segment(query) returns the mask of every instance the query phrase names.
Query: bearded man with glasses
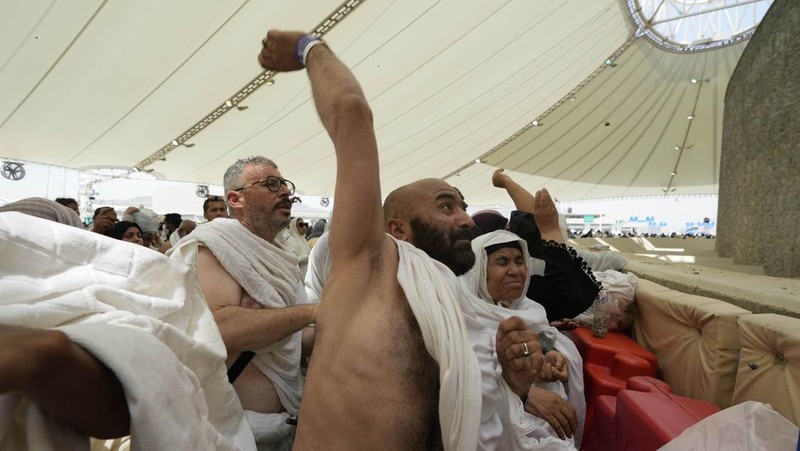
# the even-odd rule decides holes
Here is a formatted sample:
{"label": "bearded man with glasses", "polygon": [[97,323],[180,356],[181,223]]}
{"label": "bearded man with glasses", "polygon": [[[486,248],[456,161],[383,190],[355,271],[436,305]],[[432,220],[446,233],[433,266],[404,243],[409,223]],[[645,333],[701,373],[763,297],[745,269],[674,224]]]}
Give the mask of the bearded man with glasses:
{"label": "bearded man with glasses", "polygon": [[306,328],[316,320],[316,304],[307,304],[297,257],[276,243],[276,237],[290,222],[295,184],[282,177],[275,162],[265,157],[256,156],[238,160],[226,170],[223,182],[230,218],[219,218],[201,225],[190,235],[190,239],[172,251],[171,257],[191,264],[196,262],[200,287],[213,314],[228,352],[228,377],[238,395],[258,444],[274,449],[290,449],[294,436],[293,419],[298,413],[302,391],[302,377],[300,371],[303,337],[313,342],[313,328]]}

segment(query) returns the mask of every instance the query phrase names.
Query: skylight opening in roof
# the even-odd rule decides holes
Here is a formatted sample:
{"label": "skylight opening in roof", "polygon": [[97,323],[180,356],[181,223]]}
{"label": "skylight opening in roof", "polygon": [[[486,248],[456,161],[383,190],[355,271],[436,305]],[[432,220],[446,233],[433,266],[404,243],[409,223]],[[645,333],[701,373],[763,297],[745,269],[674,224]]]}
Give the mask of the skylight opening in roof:
{"label": "skylight opening in roof", "polygon": [[627,0],[628,6],[641,34],[645,35],[656,44],[668,50],[678,52],[693,52],[706,50],[736,43],[749,38],[771,5],[773,0]]}

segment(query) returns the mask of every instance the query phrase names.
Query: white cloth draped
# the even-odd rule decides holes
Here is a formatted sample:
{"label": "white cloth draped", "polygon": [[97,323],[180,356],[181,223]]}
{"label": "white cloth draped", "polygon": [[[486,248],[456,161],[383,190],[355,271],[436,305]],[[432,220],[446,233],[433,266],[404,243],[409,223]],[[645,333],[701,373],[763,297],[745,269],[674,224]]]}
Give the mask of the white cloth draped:
{"label": "white cloth draped", "polygon": [[309,303],[321,303],[323,288],[326,280],[330,272],[330,258],[328,240],[329,234],[326,233],[319,237],[317,243],[311,251],[308,263],[308,270],[305,276],[305,287],[308,300]]}
{"label": "white cloth draped", "polygon": [[170,244],[174,247],[180,241],[181,237],[177,229],[169,235],[169,239],[168,240]]}
{"label": "white cloth draped", "polygon": [[[144,247],[18,213],[2,213],[0,219],[0,322],[35,328],[58,328],[114,371],[124,388],[131,416],[131,449],[255,449],[253,437],[244,419],[240,403],[227,379],[224,363],[225,349],[214,320],[202,296],[194,269],[170,260]],[[89,449],[89,438],[80,436],[15,393],[0,394],[0,451],[19,449],[20,442],[35,450]]]}
{"label": "white cloth draped", "polygon": [[[470,344],[469,334],[458,295],[459,289],[456,279],[449,269],[409,243],[395,240],[398,248],[399,260],[397,279],[419,324],[427,350],[440,366],[439,422],[441,426],[443,443],[446,450],[474,450],[478,441],[478,432],[481,422],[481,375],[478,362]],[[473,327],[477,325],[472,318]]]}
{"label": "white cloth draped", "polygon": [[[191,260],[183,256],[187,249],[193,249],[200,245],[208,247],[224,268],[251,297],[266,308],[283,308],[306,302],[306,296],[295,256],[250,232],[236,219],[218,218],[213,221],[200,225],[171,251],[170,257],[191,264]],[[293,415],[298,413],[302,392],[302,377],[300,372],[301,330],[261,349],[253,350],[256,354],[252,361],[272,382],[286,411]]]}
{"label": "white cloth draped", "polygon": [[[514,430],[515,434],[492,434],[498,439],[493,449],[573,449],[580,446],[586,408],[583,386],[582,360],[573,342],[554,328],[550,327],[543,307],[525,297],[530,278],[525,278],[525,284],[520,297],[512,302],[509,309],[494,304],[488,290],[487,280],[487,267],[488,259],[485,248],[490,245],[517,241],[522,249],[526,259],[530,261],[526,242],[513,233],[500,230],[479,237],[473,240],[472,244],[476,257],[476,262],[472,269],[459,278],[473,310],[487,333],[493,339],[500,322],[512,316],[519,316],[537,333],[549,329],[555,333],[556,339],[555,349],[565,355],[569,363],[569,380],[566,386],[560,382],[545,383],[537,381],[536,386],[556,392],[573,405],[578,415],[578,428],[574,438],[566,441],[559,439],[556,432],[545,420],[525,412],[523,404],[501,377],[499,387],[490,393],[485,392],[490,388],[484,387],[484,403],[494,402],[499,405],[499,412],[502,417],[498,427],[510,422],[511,427],[506,426],[506,430]],[[486,400],[496,396],[498,401]]]}

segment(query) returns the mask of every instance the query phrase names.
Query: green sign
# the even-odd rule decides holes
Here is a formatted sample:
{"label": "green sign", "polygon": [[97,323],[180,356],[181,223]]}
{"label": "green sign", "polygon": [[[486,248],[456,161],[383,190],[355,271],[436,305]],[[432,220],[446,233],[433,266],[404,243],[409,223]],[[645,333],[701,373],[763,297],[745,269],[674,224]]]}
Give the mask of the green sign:
{"label": "green sign", "polygon": [[584,223],[593,223],[595,218],[594,215],[584,215],[583,219]]}

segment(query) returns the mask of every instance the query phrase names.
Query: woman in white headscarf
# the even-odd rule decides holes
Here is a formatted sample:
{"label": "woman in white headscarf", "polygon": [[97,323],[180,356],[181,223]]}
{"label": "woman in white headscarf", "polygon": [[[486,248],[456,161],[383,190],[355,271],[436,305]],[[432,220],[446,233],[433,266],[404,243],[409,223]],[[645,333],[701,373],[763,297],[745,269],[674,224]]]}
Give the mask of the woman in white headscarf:
{"label": "woman in white headscarf", "polygon": [[476,238],[471,243],[476,256],[476,262],[472,269],[459,278],[465,289],[477,295],[480,300],[473,298],[473,307],[480,319],[492,330],[496,330],[500,320],[513,316],[521,317],[542,338],[542,351],[546,354],[539,381],[533,384],[524,402],[525,411],[545,421],[545,425],[561,438],[572,437],[575,446],[579,448],[585,415],[585,400],[583,387],[582,360],[573,342],[554,328],[549,325],[544,307],[525,297],[530,279],[527,274],[530,261],[526,242],[515,234],[503,230],[499,230]]}
{"label": "woman in white headscarf", "polygon": [[306,223],[302,218],[296,217],[291,219],[289,226],[284,232],[278,235],[277,240],[282,247],[287,251],[298,257],[298,265],[301,270],[302,276],[304,279],[307,269],[308,261],[308,257],[310,253],[310,249],[304,237],[305,229],[299,230],[298,225]]}

